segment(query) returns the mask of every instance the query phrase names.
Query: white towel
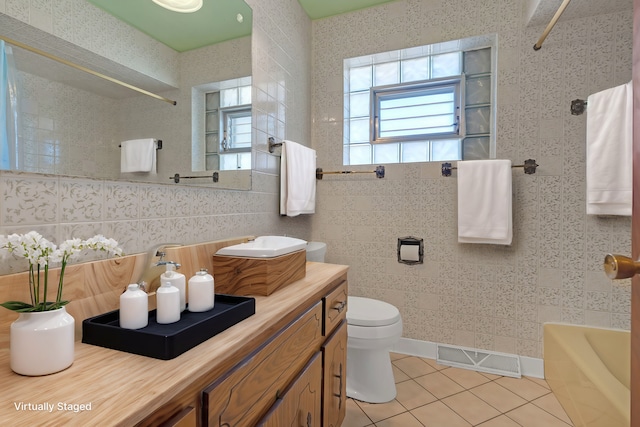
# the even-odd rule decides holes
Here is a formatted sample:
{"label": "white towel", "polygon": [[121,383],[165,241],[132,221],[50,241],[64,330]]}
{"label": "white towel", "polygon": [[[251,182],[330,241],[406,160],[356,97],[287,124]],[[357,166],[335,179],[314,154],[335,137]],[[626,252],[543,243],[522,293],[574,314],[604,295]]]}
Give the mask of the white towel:
{"label": "white towel", "polygon": [[315,175],[316,171],[316,151],[295,142],[285,140],[282,146],[281,158],[280,177],[280,214],[292,217],[301,214],[311,214],[315,212],[316,179]]}
{"label": "white towel", "polygon": [[156,144],[154,139],[149,138],[145,139],[140,139],[124,141],[121,144],[121,173],[140,172],[147,172],[156,173]]}
{"label": "white towel", "polygon": [[475,161],[461,161],[457,162],[458,174],[458,241],[462,243],[482,243],[506,245],[510,245],[512,241],[512,177],[510,160],[479,160]]}
{"label": "white towel", "polygon": [[633,89],[630,83],[599,92],[588,97],[586,146],[587,152],[586,180],[587,184],[587,214],[602,215],[615,215],[630,216],[632,212],[633,163],[632,159],[633,121]]}

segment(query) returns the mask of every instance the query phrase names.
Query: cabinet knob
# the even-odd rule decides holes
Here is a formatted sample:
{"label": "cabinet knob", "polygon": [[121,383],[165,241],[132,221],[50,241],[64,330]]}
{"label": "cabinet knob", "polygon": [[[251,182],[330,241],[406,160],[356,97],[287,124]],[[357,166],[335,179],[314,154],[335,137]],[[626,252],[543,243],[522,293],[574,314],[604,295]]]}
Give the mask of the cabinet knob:
{"label": "cabinet knob", "polygon": [[346,301],[342,301],[338,303],[333,307],[331,308],[338,311],[338,313],[341,313],[344,309],[346,305]]}
{"label": "cabinet knob", "polygon": [[312,427],[312,417],[311,412],[308,412],[307,419],[307,427]]}

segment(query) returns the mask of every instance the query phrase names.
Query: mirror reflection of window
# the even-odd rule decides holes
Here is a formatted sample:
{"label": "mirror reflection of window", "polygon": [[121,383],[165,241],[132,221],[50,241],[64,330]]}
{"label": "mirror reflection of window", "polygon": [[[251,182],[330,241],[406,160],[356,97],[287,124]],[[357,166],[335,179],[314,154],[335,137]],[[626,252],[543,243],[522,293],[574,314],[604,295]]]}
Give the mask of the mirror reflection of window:
{"label": "mirror reflection of window", "polygon": [[251,169],[251,145],[252,123],[251,98],[251,85],[242,85],[213,91],[205,93],[205,137],[206,141],[205,162],[207,170],[228,170]]}

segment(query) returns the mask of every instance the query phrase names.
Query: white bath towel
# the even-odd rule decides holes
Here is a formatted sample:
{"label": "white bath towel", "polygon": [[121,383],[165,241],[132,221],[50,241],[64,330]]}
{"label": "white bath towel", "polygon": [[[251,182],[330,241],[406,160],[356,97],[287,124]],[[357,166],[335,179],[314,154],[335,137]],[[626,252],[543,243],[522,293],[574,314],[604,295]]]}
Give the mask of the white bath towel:
{"label": "white bath towel", "polygon": [[146,139],[140,139],[124,141],[121,144],[121,173],[139,172],[156,173],[156,143],[154,139],[148,138]]}
{"label": "white bath towel", "polygon": [[633,119],[633,89],[631,83],[605,90],[589,96],[587,102],[587,125],[586,144],[587,160],[586,171],[587,193],[587,214],[602,215],[613,215],[630,216],[632,209],[633,166],[632,161]]}
{"label": "white bath towel", "polygon": [[316,165],[316,151],[295,142],[285,140],[282,146],[281,158],[280,177],[280,214],[292,217],[301,214],[310,214],[315,213],[316,179],[315,175]]}
{"label": "white bath towel", "polygon": [[458,161],[458,241],[462,243],[480,243],[510,245],[512,241],[512,176],[510,160],[479,160],[475,161]]}

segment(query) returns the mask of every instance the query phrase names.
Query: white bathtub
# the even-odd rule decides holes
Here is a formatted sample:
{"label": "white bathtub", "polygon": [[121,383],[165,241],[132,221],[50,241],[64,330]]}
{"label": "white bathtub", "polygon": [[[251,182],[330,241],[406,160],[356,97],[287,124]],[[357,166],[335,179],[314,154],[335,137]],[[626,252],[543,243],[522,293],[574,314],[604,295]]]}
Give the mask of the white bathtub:
{"label": "white bathtub", "polygon": [[547,323],[544,327],[544,356],[545,378],[576,427],[629,427],[630,421],[630,332],[619,330],[571,325]]}

